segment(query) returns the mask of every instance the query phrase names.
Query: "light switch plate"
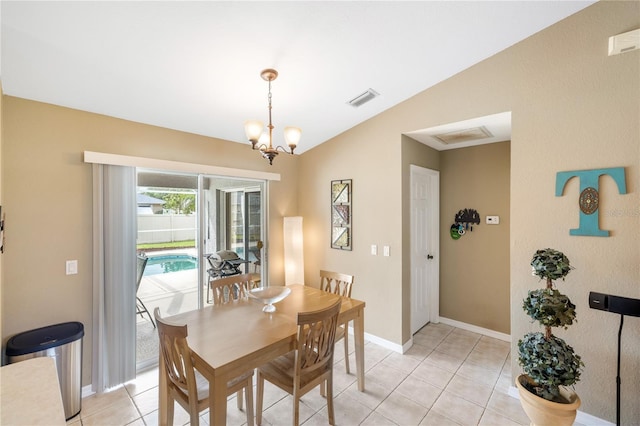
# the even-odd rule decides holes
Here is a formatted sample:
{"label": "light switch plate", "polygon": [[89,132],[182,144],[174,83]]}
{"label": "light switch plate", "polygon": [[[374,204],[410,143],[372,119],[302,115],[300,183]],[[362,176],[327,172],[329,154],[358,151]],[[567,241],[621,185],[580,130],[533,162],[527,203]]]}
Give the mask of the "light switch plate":
{"label": "light switch plate", "polygon": [[78,272],[78,265],[77,260],[70,260],[66,261],[66,275],[70,275],[77,274]]}
{"label": "light switch plate", "polygon": [[373,244],[375,245],[371,245],[371,255],[377,255],[377,245]]}
{"label": "light switch plate", "polygon": [[383,255],[387,257],[390,256],[390,247],[386,245],[383,248]]}

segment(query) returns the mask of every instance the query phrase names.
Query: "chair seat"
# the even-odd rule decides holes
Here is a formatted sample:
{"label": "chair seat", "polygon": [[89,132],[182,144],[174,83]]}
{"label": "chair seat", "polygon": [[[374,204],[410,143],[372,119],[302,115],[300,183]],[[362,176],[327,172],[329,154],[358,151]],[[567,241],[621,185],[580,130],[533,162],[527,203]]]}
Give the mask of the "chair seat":
{"label": "chair seat", "polygon": [[[287,389],[292,389],[293,385],[293,381],[295,374],[295,351],[292,351],[258,368],[260,371],[271,383],[276,383],[281,387],[283,386]],[[300,387],[304,388],[326,372],[328,368],[320,368],[312,372],[301,377]]]}
{"label": "chair seat", "polygon": [[[209,384],[207,379],[197,370],[195,370],[195,374],[197,390],[198,400],[200,401],[208,398],[209,394]],[[243,388],[247,380],[255,374],[252,370],[234,378],[227,383],[227,387],[229,391],[229,395],[235,393],[239,389]]]}

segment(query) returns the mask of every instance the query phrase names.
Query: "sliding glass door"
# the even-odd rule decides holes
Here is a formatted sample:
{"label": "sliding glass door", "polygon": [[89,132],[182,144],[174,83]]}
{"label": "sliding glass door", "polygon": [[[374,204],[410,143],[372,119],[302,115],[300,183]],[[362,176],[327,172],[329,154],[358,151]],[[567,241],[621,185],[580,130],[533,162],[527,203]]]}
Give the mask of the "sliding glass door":
{"label": "sliding glass door", "polygon": [[136,347],[137,359],[136,363],[138,370],[157,364],[158,354],[158,341],[153,316],[154,309],[159,308],[162,316],[173,315],[198,308],[200,299],[199,282],[199,264],[197,252],[198,230],[198,179],[196,175],[161,172],[149,170],[137,170],[137,253],[138,267],[137,284]]}
{"label": "sliding glass door", "polygon": [[231,249],[248,262],[243,270],[246,273],[252,272],[259,273],[261,264],[260,260],[261,256],[260,250],[262,247],[262,210],[261,191],[252,188],[245,190],[234,190],[226,193],[226,208],[228,220],[226,224],[226,241],[225,246]]}
{"label": "sliding glass door", "polygon": [[136,317],[137,335],[137,366],[139,370],[155,365],[158,359],[157,333],[152,320],[153,310],[159,306],[162,315],[167,316],[201,308],[209,303],[209,282],[222,276],[246,273],[262,274],[266,267],[263,260],[266,185],[264,181],[256,181],[198,174],[173,173],[138,169],[137,173],[138,211],[137,216],[138,232],[137,246],[138,258],[145,264],[139,278],[137,291],[138,313]]}
{"label": "sliding glass door", "polygon": [[265,182],[256,181],[202,176],[203,234],[202,257],[205,261],[205,268],[202,272],[203,296],[203,304],[209,303],[209,282],[220,277],[248,273],[262,275],[267,265],[262,261],[264,248],[265,196]]}

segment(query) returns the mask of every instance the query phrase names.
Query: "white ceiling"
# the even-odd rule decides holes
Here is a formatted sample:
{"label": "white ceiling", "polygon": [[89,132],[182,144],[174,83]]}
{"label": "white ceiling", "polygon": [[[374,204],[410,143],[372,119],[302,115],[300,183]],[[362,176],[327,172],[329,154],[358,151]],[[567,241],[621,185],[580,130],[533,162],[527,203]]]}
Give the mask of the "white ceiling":
{"label": "white ceiling", "polygon": [[[242,123],[249,118],[267,121],[267,84],[259,75],[262,69],[272,67],[280,73],[272,88],[273,104],[274,143],[284,144],[281,132],[286,124],[303,128],[299,152],[309,149],[584,8],[595,1],[343,1],[280,2],[210,1],[183,1],[44,2],[1,1],[1,44],[0,76],[5,94],[202,135],[246,143]],[[371,87],[381,95],[358,109],[346,103]],[[429,144],[429,129],[417,129],[410,136]]]}

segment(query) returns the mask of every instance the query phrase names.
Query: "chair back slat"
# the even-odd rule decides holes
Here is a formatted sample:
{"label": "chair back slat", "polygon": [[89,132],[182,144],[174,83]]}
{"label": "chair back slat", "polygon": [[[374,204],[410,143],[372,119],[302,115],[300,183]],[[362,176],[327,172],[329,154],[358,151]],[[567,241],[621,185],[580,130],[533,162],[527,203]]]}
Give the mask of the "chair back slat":
{"label": "chair back slat", "polygon": [[324,310],[311,312],[304,312],[298,313],[298,343],[296,365],[297,372],[296,376],[303,379],[305,375],[319,369],[329,369],[333,362],[334,347],[338,315],[340,310],[340,299],[335,304]]}
{"label": "chair back slat", "polygon": [[321,290],[336,294],[345,297],[351,297],[351,291],[354,279],[354,276],[330,271],[320,270],[320,276],[321,280],[320,285]]}

